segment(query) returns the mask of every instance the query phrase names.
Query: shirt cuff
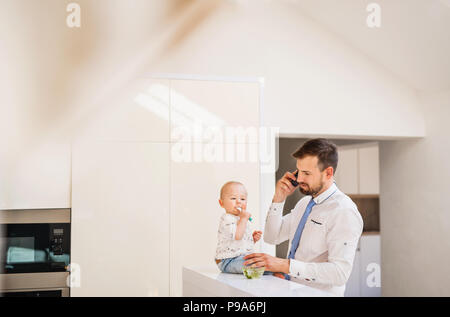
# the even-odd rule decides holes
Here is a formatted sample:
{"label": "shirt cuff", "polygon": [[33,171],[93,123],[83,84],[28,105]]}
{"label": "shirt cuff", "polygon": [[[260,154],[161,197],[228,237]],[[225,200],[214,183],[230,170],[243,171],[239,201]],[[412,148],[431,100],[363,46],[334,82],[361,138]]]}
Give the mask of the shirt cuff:
{"label": "shirt cuff", "polygon": [[290,276],[304,281],[311,282],[315,282],[316,278],[313,276],[308,276],[307,269],[307,263],[305,262],[300,261],[292,259],[290,261],[289,272]]}
{"label": "shirt cuff", "polygon": [[285,201],[284,201],[280,203],[272,203],[269,209],[268,214],[274,215],[281,214],[282,214]]}

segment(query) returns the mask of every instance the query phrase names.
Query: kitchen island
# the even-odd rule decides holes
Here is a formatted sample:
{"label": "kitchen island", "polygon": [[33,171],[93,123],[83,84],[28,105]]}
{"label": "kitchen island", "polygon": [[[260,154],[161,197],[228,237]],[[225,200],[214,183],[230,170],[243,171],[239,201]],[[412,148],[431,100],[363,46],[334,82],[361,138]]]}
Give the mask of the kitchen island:
{"label": "kitchen island", "polygon": [[221,273],[217,267],[183,267],[183,296],[192,297],[324,297],[335,296],[334,294],[297,283],[285,280],[269,275],[265,275],[258,279],[248,279],[242,274],[237,274]]}

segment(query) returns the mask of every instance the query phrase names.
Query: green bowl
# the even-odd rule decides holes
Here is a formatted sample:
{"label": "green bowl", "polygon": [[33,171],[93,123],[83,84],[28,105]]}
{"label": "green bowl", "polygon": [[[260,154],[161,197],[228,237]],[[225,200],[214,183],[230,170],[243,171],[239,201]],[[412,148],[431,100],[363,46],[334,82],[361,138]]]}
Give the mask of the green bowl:
{"label": "green bowl", "polygon": [[265,267],[257,267],[259,268],[253,267],[248,267],[244,266],[242,270],[244,275],[245,276],[249,279],[256,279],[260,278],[263,274],[265,270]]}

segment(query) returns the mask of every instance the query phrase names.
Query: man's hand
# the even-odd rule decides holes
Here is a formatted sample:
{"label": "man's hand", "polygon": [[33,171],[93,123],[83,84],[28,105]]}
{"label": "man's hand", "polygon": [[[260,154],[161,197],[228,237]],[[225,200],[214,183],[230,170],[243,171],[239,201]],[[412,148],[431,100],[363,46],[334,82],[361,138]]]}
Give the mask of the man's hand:
{"label": "man's hand", "polygon": [[283,202],[287,197],[288,196],[292,194],[298,186],[294,187],[290,181],[291,180],[296,180],[296,178],[293,173],[287,172],[286,172],[282,178],[277,182],[274,196],[272,202],[277,203]]}
{"label": "man's hand", "polygon": [[255,243],[260,240],[260,239],[262,235],[262,231],[254,231],[253,233],[253,237],[254,243]]}
{"label": "man's hand", "polygon": [[288,274],[289,272],[289,259],[285,259],[274,257],[264,253],[254,253],[248,255],[243,258],[246,260],[243,265],[248,265],[252,267],[264,267],[268,271],[285,273]]}

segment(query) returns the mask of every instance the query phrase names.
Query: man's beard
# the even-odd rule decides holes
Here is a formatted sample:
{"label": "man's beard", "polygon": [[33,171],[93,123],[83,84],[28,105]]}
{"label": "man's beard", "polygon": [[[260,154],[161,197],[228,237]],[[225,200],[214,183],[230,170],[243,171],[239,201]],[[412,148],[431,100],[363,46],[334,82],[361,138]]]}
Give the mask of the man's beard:
{"label": "man's beard", "polygon": [[[308,184],[302,183],[299,184],[299,190],[302,194],[307,195],[315,196],[318,193],[323,189],[324,183],[321,181],[319,185],[315,188],[310,188]],[[306,185],[306,187],[305,189],[300,186],[302,185]]]}

